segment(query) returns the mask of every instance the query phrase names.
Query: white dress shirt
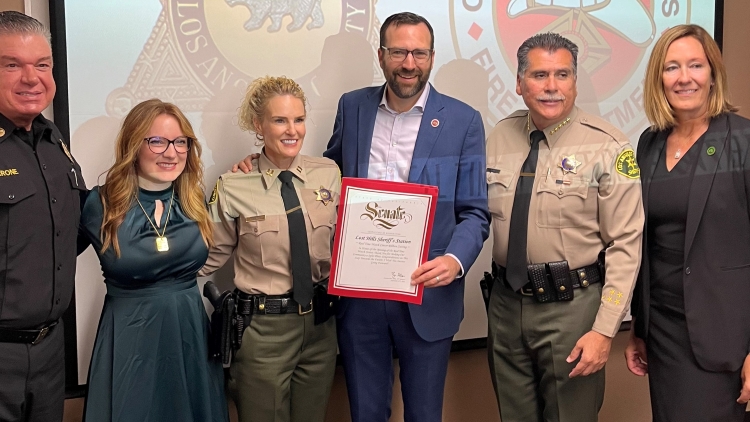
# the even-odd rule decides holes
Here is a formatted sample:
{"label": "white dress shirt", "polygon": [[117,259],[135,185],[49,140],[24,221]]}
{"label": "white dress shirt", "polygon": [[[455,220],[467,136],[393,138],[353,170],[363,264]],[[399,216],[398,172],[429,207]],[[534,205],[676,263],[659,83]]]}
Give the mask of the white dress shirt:
{"label": "white dress shirt", "polygon": [[[386,98],[387,89],[384,89],[383,95],[377,111],[370,152],[368,174],[369,179],[403,182],[408,182],[409,175],[413,154],[425,107],[431,87],[428,82],[416,103],[410,110],[400,113],[395,111],[388,106]],[[456,278],[463,276],[464,270],[462,263],[452,254],[445,254],[456,260],[461,268]]]}

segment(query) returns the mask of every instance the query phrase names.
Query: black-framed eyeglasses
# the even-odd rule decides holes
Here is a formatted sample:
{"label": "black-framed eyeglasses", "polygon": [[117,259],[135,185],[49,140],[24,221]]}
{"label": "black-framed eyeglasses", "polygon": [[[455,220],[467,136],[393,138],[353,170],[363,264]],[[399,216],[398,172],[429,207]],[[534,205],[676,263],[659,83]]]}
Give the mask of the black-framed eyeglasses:
{"label": "black-framed eyeglasses", "polygon": [[401,62],[405,60],[410,53],[416,62],[421,64],[425,62],[431,57],[432,53],[432,49],[418,49],[410,50],[399,48],[390,48],[382,46],[380,48],[386,51],[392,61],[397,62]]}
{"label": "black-framed eyeglasses", "polygon": [[160,154],[165,152],[169,147],[172,143],[176,152],[180,153],[184,153],[190,150],[193,139],[189,137],[185,136],[178,137],[173,140],[158,136],[153,136],[155,137],[144,138],[148,145],[148,148],[154,153]]}

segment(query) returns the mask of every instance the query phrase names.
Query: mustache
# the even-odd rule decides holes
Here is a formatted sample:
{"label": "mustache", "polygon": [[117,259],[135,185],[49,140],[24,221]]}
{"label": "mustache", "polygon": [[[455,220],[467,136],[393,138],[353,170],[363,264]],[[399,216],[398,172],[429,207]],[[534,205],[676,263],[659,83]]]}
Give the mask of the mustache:
{"label": "mustache", "polygon": [[394,70],[394,75],[396,75],[404,77],[411,77],[416,76],[421,78],[423,76],[423,72],[421,70],[417,69],[411,70],[412,71],[407,71],[402,68],[400,68],[395,71]]}
{"label": "mustache", "polygon": [[565,96],[561,94],[556,94],[558,95],[546,95],[538,96],[536,99],[539,101],[563,101],[567,98]]}

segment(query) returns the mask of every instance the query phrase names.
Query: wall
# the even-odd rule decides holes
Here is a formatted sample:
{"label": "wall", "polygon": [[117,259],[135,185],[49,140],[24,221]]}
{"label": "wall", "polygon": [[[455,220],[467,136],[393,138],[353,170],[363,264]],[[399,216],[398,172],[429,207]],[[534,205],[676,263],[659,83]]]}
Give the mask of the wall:
{"label": "wall", "polygon": [[733,103],[741,108],[739,114],[750,119],[750,57],[747,53],[747,45],[750,40],[750,26],[747,22],[750,17],[750,2],[743,0],[725,0],[723,54],[728,73],[729,84],[731,91]]}

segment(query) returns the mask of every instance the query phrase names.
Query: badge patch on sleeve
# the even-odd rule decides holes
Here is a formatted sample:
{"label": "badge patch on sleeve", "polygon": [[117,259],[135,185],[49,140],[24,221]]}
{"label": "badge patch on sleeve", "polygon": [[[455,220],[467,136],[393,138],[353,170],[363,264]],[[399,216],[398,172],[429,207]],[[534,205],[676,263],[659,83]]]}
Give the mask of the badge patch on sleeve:
{"label": "badge patch on sleeve", "polygon": [[616,160],[615,166],[617,173],[631,179],[638,179],[640,176],[640,168],[639,168],[635,158],[635,154],[633,150],[625,150],[619,154]]}
{"label": "badge patch on sleeve", "polygon": [[210,198],[208,204],[211,205],[215,204],[217,202],[218,198],[218,186],[219,182],[217,181],[215,186],[213,190]]}

